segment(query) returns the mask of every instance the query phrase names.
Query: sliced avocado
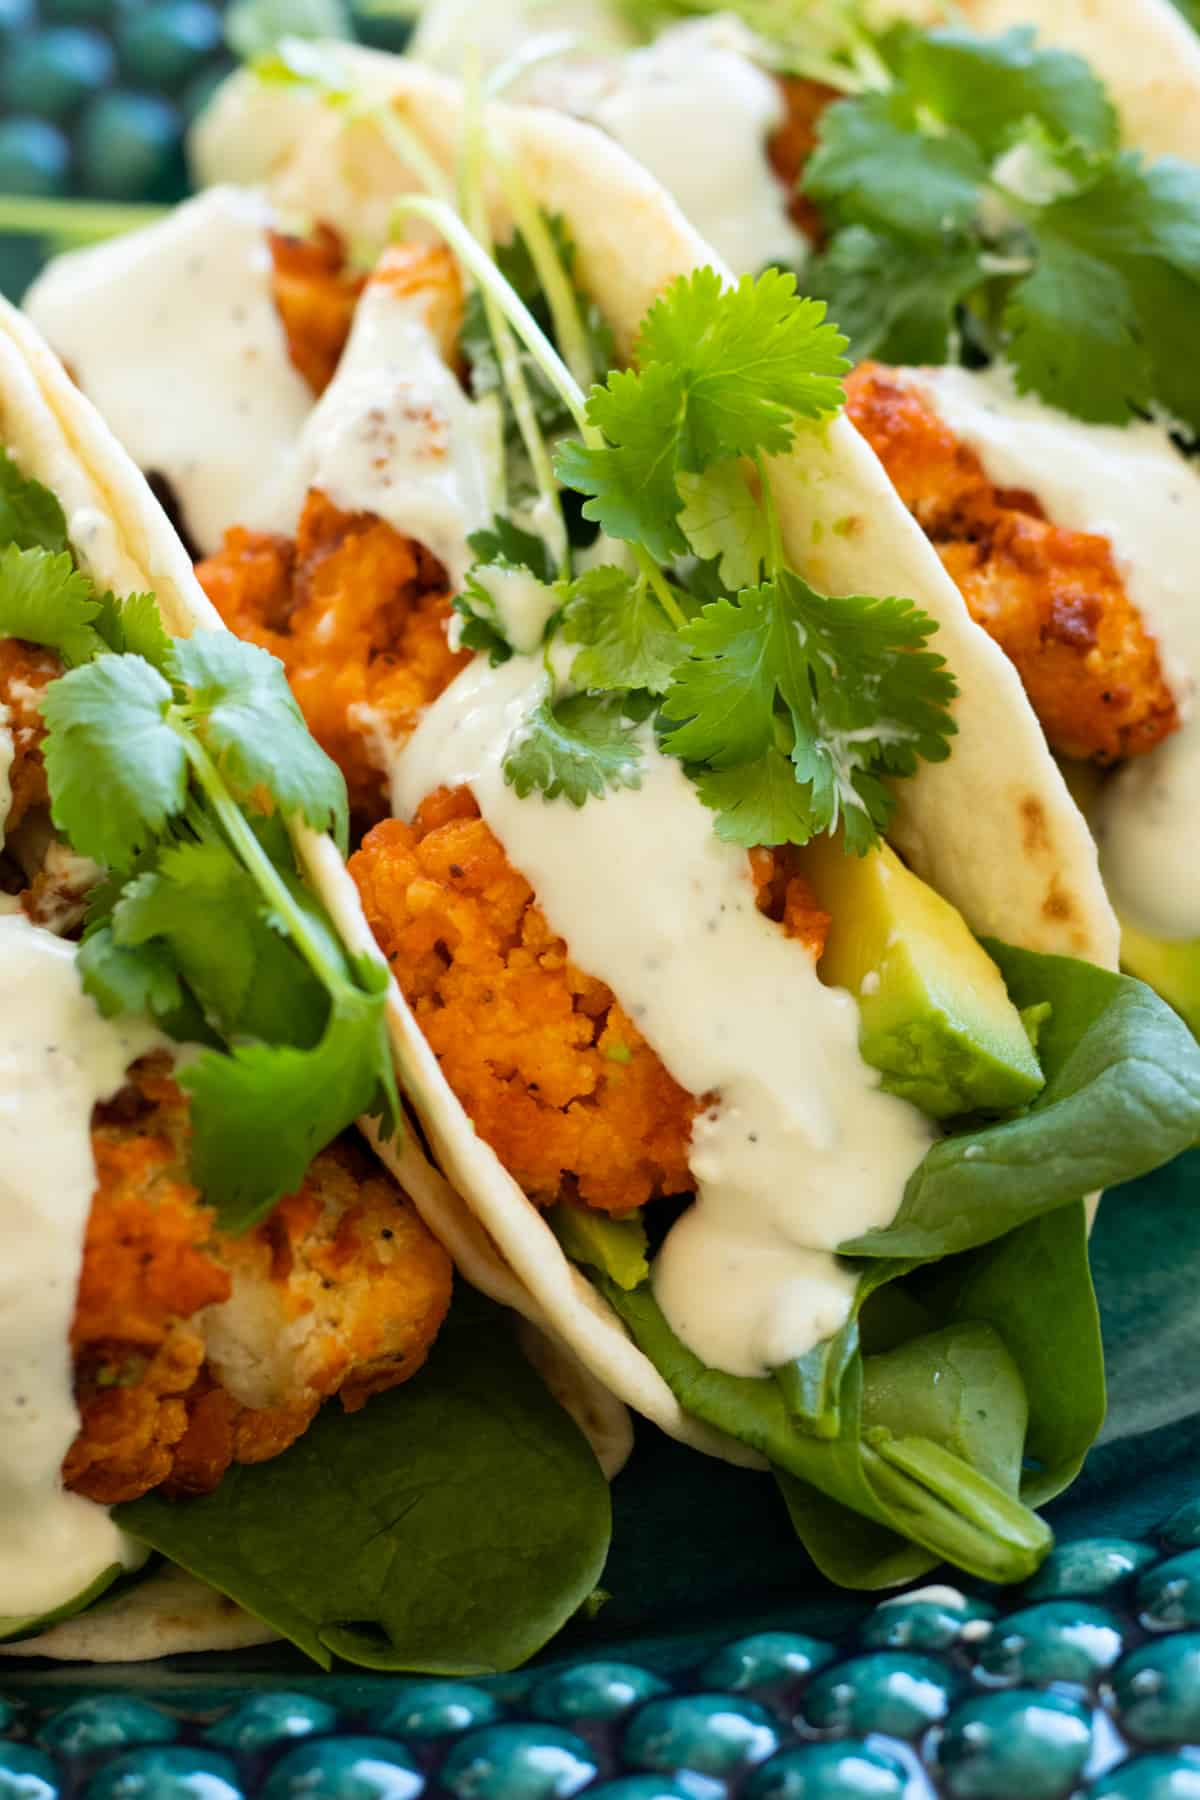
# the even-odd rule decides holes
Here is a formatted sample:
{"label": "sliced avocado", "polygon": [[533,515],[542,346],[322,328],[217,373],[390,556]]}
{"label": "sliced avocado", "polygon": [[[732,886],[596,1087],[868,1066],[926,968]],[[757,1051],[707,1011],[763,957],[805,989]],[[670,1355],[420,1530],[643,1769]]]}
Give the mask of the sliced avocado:
{"label": "sliced avocado", "polygon": [[1146,982],[1179,1013],[1195,1035],[1200,1037],[1200,939],[1166,940],[1152,937],[1121,917],[1121,965],[1128,973]]}
{"label": "sliced avocado", "polygon": [[905,867],[886,844],[862,857],[845,853],[839,840],[823,837],[801,852],[801,867],[832,923],[818,972],[825,983],[849,989],[860,1007],[860,1052],[883,1076],[883,1086],[937,1119],[978,1111],[1005,1111],[1030,1101],[1044,1085],[1042,1073],[1029,1035],[995,965],[952,906]]}
{"label": "sliced avocado", "polygon": [[649,1276],[648,1243],[644,1226],[638,1214],[620,1218],[580,1205],[561,1203],[547,1213],[547,1220],[568,1257],[573,1261],[598,1269],[626,1291],[633,1291]]}

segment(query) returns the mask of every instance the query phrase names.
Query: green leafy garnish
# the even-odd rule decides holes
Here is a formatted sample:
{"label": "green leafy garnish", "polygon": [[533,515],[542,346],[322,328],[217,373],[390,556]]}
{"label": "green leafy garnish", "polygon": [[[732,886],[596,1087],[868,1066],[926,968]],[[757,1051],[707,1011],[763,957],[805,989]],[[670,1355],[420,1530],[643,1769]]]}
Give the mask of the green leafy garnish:
{"label": "green leafy garnish", "polygon": [[268,1463],[231,1467],[215,1491],[182,1505],[152,1495],[116,1510],[120,1526],[265,1621],[326,1669],[335,1656],[368,1668],[471,1677],[513,1668],[539,1650],[588,1599],[602,1573],[612,1527],[608,1488],[589,1445],[524,1359],[502,1314],[462,1286],[420,1377],[375,1398],[361,1413],[326,1405],[299,1441]]}
{"label": "green leafy garnish", "polygon": [[86,662],[106,645],[94,624],[101,609],[90,580],[77,570],[69,550],[54,552],[34,546],[22,548],[11,542],[0,555],[0,635],[35,643],[56,651],[68,665]]}
{"label": "green leafy garnish", "polygon": [[[561,215],[548,215],[544,222],[572,295],[582,327],[594,378],[600,378],[612,363],[613,337],[597,305],[581,290],[575,275],[575,246]],[[460,336],[460,349],[469,366],[472,394],[477,398],[494,393],[507,403],[506,385],[489,324],[483,294],[477,286],[468,293]],[[553,340],[553,317],[524,237],[518,232],[493,252],[497,270],[545,333]],[[519,356],[539,427],[548,439],[571,427],[573,421],[561,397],[547,379],[536,357],[525,347]],[[520,449],[520,434],[510,407],[505,407],[505,433],[510,449]]]}
{"label": "green leafy garnish", "polygon": [[665,694],[675,670],[688,653],[686,644],[646,581],[613,566],[601,566],[585,573],[569,585],[561,632],[567,643],[584,646],[575,657],[570,674],[578,687],[594,692],[643,690],[652,695]]}
{"label": "green leafy garnish", "polygon": [[531,713],[510,744],[503,761],[504,776],[522,799],[538,789],[548,801],[561,795],[579,807],[590,797],[601,797],[608,787],[636,788],[640,783],[640,754],[635,725],[629,721],[619,700],[577,693],[560,700],[543,699]]}
{"label": "green leafy garnish", "polygon": [[57,497],[43,484],[26,478],[8,453],[0,448],[0,543],[15,546],[18,550],[43,549],[57,554],[69,550],[65,516]]}
{"label": "green leafy garnish", "polygon": [[[718,809],[718,835],[748,846],[796,841],[843,826],[848,850],[862,852],[885,830],[895,804],[883,774],[910,774],[918,759],[943,760],[954,728],[945,711],[957,688],[943,658],[924,648],[934,627],[908,600],[823,597],[788,570],[772,581],[706,607],[681,633],[691,655],[677,670],[664,702],[665,747],[695,769],[702,797]],[[791,759],[794,791],[785,820],[773,816],[786,764]],[[759,835],[763,824],[773,824],[776,835]]]}
{"label": "green leafy garnish", "polygon": [[635,369],[615,372],[589,396],[587,420],[605,439],[601,445],[570,443],[561,448],[555,463],[559,478],[588,497],[583,512],[611,536],[642,544],[660,563],[686,553],[690,546],[678,519],[685,503],[676,478],[681,473],[698,475],[731,458],[787,451],[799,420],[819,420],[840,407],[845,341],[826,320],[824,303],[797,298],[794,275],[774,269],[727,290],[714,270],[706,268],[677,280],[646,316],[634,348]]}
{"label": "green leafy garnish", "polygon": [[1120,148],[1116,114],[1104,86],[1081,57],[1036,45],[1032,29],[1020,26],[993,38],[949,27],[899,33],[892,45],[891,83],[886,91],[837,102],[821,116],[818,146],[802,176],[804,189],[822,208],[835,232],[810,272],[811,285],[850,332],[854,352],[895,361],[943,360],[953,351],[960,308],[978,345],[1013,364],[1017,387],[1085,420],[1120,423],[1153,405],[1200,431],[1200,382],[1186,349],[1200,278],[1200,170],[1170,157],[1151,162]]}
{"label": "green leafy garnish", "polygon": [[44,645],[70,666],[43,693],[44,755],[53,821],[75,850],[110,871],[92,893],[78,965],[84,986],[106,1016],[146,1012],[175,1038],[207,1046],[181,1070],[180,1083],[192,1090],[193,1168],[224,1229],[242,1230],[298,1185],[312,1156],[365,1110],[400,1117],[382,1013],[385,975],[373,964],[347,958],[316,900],[301,879],[285,822],[299,822],[346,837],[347,800],[341,773],[310,738],[278,660],[222,630],[172,641],[151,596],[100,594],[70,554],[57,500],[6,458],[0,464],[0,515],[7,509],[15,538],[0,555],[0,635]]}

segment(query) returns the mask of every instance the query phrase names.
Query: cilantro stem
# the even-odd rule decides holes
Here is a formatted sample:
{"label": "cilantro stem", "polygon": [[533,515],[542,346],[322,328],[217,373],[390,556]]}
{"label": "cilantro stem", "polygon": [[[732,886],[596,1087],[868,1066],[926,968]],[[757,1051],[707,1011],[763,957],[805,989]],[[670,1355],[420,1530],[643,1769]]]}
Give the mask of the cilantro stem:
{"label": "cilantro stem", "polygon": [[[481,286],[485,314],[512,409],[548,518],[547,538],[562,575],[570,576],[569,542],[557,482],[522,367],[517,342],[505,312],[489,288]],[[466,83],[467,113],[460,174],[461,186],[461,210],[472,235],[499,280],[507,287],[494,264],[483,176],[484,129],[477,53],[472,59]]]}
{"label": "cilantro stem", "polygon": [[453,194],[453,183],[419,137],[397,113],[392,106],[384,102],[360,102],[345,106],[346,123],[367,122],[376,125],[389,147],[402,163],[416,174],[431,194],[448,202]]}
{"label": "cilantro stem", "polygon": [[111,238],[156,222],[165,216],[169,209],[162,206],[143,206],[118,203],[59,200],[0,193],[0,232],[24,233],[46,237],[58,242],[83,244]]}
{"label": "cilantro stem", "polygon": [[632,545],[641,575],[648,583],[674,627],[679,631],[687,625],[687,619],[673,596],[670,586],[655,560],[641,544]]}
{"label": "cilantro stem", "polygon": [[335,1003],[359,992],[342,971],[331,964],[321,944],[228,789],[206,750],[179,716],[177,709],[171,709],[166,716],[182,740],[191,769],[238,856],[279,917],[286,923],[290,937],[319,982],[326,988]]}
{"label": "cilantro stem", "polygon": [[765,464],[765,460],[761,451],[756,451],[753,459],[759,480],[761,501],[768,529],[768,562],[771,575],[776,575],[786,562],[778,513]]}
{"label": "cilantro stem", "polygon": [[587,419],[585,395],[527,307],[498,270],[488,252],[454,208],[425,195],[409,195],[397,202],[396,212],[399,217],[412,214],[431,222],[456,252],[486,297],[491,297],[523,341],[572,416],[585,441],[594,448],[603,447],[603,436]]}
{"label": "cilantro stem", "polygon": [[507,153],[498,145],[493,145],[493,160],[517,227],[529,250],[533,265],[549,305],[556,336],[566,364],[582,391],[594,380],[593,359],[576,297],[551,233],[520,172]]}

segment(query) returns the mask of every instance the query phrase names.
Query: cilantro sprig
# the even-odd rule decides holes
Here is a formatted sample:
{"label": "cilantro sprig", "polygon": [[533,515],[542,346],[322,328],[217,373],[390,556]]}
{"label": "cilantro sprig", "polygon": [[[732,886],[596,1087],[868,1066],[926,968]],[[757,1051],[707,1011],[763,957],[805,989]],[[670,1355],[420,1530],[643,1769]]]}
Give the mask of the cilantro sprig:
{"label": "cilantro sprig", "polygon": [[341,774],[310,738],[278,661],[224,632],[201,631],[180,642],[168,638],[152,597],[103,595],[73,562],[57,501],[7,460],[0,464],[0,520],[7,516],[16,538],[0,556],[0,633],[47,646],[68,666],[43,694],[44,752],[53,821],[75,850],[109,871],[92,895],[78,964],[84,985],[105,1015],[148,1012],[170,1036],[207,1046],[180,1067],[179,1080],[192,1093],[192,1171],[225,1230],[244,1230],[301,1183],[312,1157],[364,1110],[398,1121],[399,1110],[383,1021],[385,974],[367,959],[347,957],[299,871],[287,826],[300,820],[345,842],[347,805]]}
{"label": "cilantro sprig", "polygon": [[829,245],[808,271],[808,283],[849,331],[854,352],[894,361],[945,361],[957,352],[962,329],[983,353],[1010,361],[1017,386],[1086,421],[1121,423],[1154,405],[1195,432],[1200,430],[1200,377],[1187,347],[1200,290],[1200,171],[1171,157],[1151,162],[1120,146],[1117,115],[1103,83],[1078,55],[1037,45],[1031,28],[1018,27],[992,38],[951,27],[891,33],[885,43],[891,70],[887,90],[835,102],[821,117],[818,145],[801,180],[834,229]]}
{"label": "cilantro sprig", "polygon": [[[541,540],[505,525],[474,540],[480,559],[456,601],[462,641],[501,663],[523,646],[510,641],[488,588],[495,571],[522,568],[554,593],[546,631],[574,650],[564,688],[561,661],[546,650],[550,687],[515,733],[503,760],[505,776],[522,797],[536,791],[580,805],[611,787],[638,785],[646,721],[656,714],[664,748],[684,762],[721,835],[746,845],[799,842],[843,824],[848,847],[865,851],[888,822],[894,804],[886,777],[912,773],[918,759],[948,755],[954,678],[927,645],[934,624],[907,600],[822,597],[785,566],[766,458],[787,452],[802,425],[832,416],[842,403],[843,340],[819,303],[797,298],[794,275],[774,269],[727,289],[711,268],[680,277],[654,304],[636,336],[631,369],[612,372],[584,398],[538,320],[457,217],[431,201],[404,202],[440,227],[515,332],[580,435],[559,445],[554,470],[565,487],[584,497],[583,513],[628,556],[549,583],[551,564]],[[695,569],[704,570],[705,607],[691,585]]]}

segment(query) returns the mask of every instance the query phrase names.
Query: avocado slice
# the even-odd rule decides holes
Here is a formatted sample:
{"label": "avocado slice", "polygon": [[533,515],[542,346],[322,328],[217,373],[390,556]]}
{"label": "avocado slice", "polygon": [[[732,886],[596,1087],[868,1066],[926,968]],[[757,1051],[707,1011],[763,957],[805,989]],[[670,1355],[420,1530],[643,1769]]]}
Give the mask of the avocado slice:
{"label": "avocado slice", "polygon": [[1200,939],[1168,940],[1157,938],[1140,930],[1127,919],[1119,915],[1121,930],[1121,965],[1128,973],[1144,981],[1180,1014],[1195,1036],[1200,1037]]}
{"label": "avocado slice", "polygon": [[860,1054],[883,1075],[883,1086],[938,1120],[976,1111],[1001,1112],[1027,1103],[1040,1091],[1044,1080],[1030,1037],[996,967],[954,907],[912,873],[886,844],[862,857],[846,853],[839,839],[824,837],[809,844],[801,854],[801,868],[832,923],[817,973],[826,984],[848,989],[860,1006]]}
{"label": "avocado slice", "polygon": [[649,1277],[648,1242],[641,1216],[614,1217],[587,1207],[563,1202],[557,1205],[547,1214],[547,1220],[569,1259],[600,1270],[626,1291],[632,1291]]}

